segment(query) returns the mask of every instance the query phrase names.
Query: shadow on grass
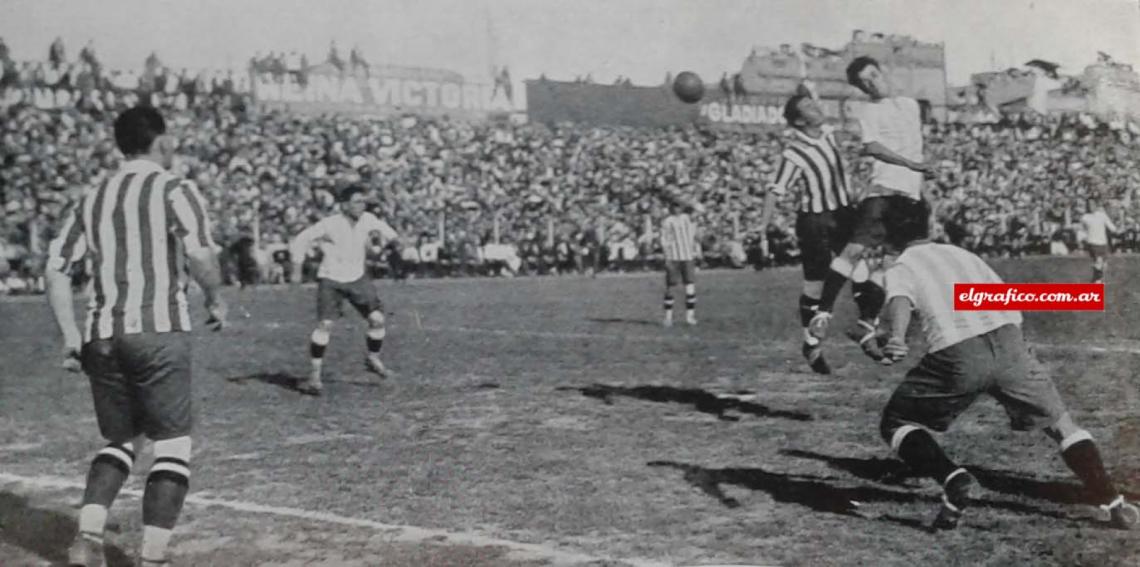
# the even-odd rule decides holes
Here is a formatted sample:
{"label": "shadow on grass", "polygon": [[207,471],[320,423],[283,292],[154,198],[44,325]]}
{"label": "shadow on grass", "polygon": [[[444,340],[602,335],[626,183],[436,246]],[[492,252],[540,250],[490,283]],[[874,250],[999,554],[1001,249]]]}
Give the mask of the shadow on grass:
{"label": "shadow on grass", "polygon": [[[33,507],[29,505],[26,497],[5,492],[0,492],[0,541],[25,550],[54,565],[67,563],[67,550],[77,531],[76,519],[63,512]],[[127,566],[134,565],[128,555],[116,546],[108,543],[104,551],[108,567]]]}
{"label": "shadow on grass", "polygon": [[[807,475],[775,473],[756,468],[733,468],[713,469],[688,464],[665,461],[651,461],[647,466],[672,468],[682,472],[686,481],[729,508],[740,507],[739,501],[726,495],[721,487],[726,484],[768,493],[776,502],[797,504],[818,512],[854,517],[867,518],[859,509],[860,503],[881,502],[908,504],[920,501],[920,496],[912,493],[871,486],[840,487],[829,483],[823,478]],[[925,531],[925,527],[917,520],[885,517],[880,520]]]}
{"label": "shadow on grass", "polygon": [[[227,378],[229,382],[240,384],[247,382],[259,382],[294,392],[301,393],[297,386],[305,379],[283,372],[261,372],[252,374]],[[379,381],[365,380],[346,380],[334,378],[323,378],[322,383],[345,384],[374,388],[378,388],[382,385]]]}
{"label": "shadow on grass", "polygon": [[662,322],[658,320],[636,319],[632,319],[613,317],[606,318],[604,317],[593,317],[585,319],[591,323],[609,324],[624,324],[646,326],[660,326]]}
{"label": "shadow on grass", "polygon": [[591,386],[579,387],[557,387],[559,391],[578,391],[584,396],[599,399],[608,404],[612,404],[614,395],[662,403],[675,403],[692,406],[698,411],[716,416],[723,421],[739,421],[739,417],[726,412],[733,412],[761,417],[784,418],[799,421],[811,421],[814,417],[805,413],[794,411],[772,409],[758,403],[732,398],[723,398],[709,392],[695,388],[679,388],[667,386],[643,386],[629,387],[595,384]]}
{"label": "shadow on grass", "polygon": [[[1039,478],[1027,474],[966,465],[982,487],[993,492],[1031,499],[1042,500],[1061,505],[1095,505],[1079,482]],[[802,450],[790,449],[779,451],[783,455],[820,461],[858,478],[885,484],[919,486],[922,478],[900,460],[894,459],[838,457]],[[1035,515],[1093,525],[1102,525],[1093,519],[1074,517],[1064,513],[1006,500],[979,499],[974,502],[974,507],[999,509],[1020,514]],[[1134,500],[1137,495],[1126,493],[1126,497]]]}

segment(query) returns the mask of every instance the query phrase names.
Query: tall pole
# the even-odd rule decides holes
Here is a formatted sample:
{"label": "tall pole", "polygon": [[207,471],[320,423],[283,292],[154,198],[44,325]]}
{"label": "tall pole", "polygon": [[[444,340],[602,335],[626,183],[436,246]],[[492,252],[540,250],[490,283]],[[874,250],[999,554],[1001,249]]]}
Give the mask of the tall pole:
{"label": "tall pole", "polygon": [[441,210],[438,217],[437,226],[437,239],[440,244],[443,244],[445,241],[446,232],[445,230],[446,212]]}
{"label": "tall pole", "polygon": [[493,221],[493,241],[496,245],[500,244],[500,215],[498,211],[495,211]]}

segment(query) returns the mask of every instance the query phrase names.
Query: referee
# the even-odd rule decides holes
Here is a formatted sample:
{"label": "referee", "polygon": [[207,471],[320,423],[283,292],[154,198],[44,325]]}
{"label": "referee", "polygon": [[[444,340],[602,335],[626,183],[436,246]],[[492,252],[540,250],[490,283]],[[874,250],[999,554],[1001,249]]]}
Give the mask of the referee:
{"label": "referee", "polygon": [[[49,302],[63,336],[66,368],[77,370],[80,366],[89,378],[98,426],[108,444],[95,455],[88,473],[76,537],[69,550],[69,565],[102,564],[103,535],[108,511],[148,439],[154,442],[155,460],[147,476],[143,500],[143,531],[140,557],[142,566],[167,565],[168,543],[188,490],[192,424],[190,318],[186,293],[188,274],[201,286],[212,326],[218,330],[225,324],[226,308],[219,294],[221,278],[205,202],[195,185],[169,173],[176,146],[157,110],[139,106],[124,111],[113,123],[116,143],[126,159],[120,169],[96,187],[89,188],[66,216],[57,237],[50,244],[46,275]],[[90,300],[82,333],[75,319],[69,272],[72,265],[89,258],[93,275],[87,289]]]}
{"label": "referee", "polygon": [[[791,139],[782,153],[782,161],[776,176],[765,196],[761,228],[762,234],[766,232],[774,211],[777,197],[795,189],[799,205],[795,228],[801,251],[804,280],[799,306],[804,341],[802,351],[814,372],[830,375],[830,368],[823,355],[822,342],[808,331],[810,322],[819,309],[824,280],[834,257],[844,248],[851,236],[855,210],[849,175],[832,129],[824,124],[824,115],[816,100],[805,94],[797,94],[788,100],[784,108],[784,118],[793,129]],[[868,281],[855,284],[853,289],[861,320],[874,321],[880,303],[881,289]]]}

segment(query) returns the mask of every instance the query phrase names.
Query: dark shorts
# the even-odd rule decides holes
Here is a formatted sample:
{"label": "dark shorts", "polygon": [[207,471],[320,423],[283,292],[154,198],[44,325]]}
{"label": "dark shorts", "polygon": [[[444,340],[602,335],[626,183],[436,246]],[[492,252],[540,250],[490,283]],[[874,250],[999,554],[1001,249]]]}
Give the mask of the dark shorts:
{"label": "dark shorts", "polygon": [[338,282],[323,278],[318,280],[318,289],[317,308],[319,320],[334,320],[343,314],[342,307],[344,301],[349,302],[362,316],[366,317],[373,311],[383,311],[383,303],[371,281],[366,276],[352,282]]}
{"label": "dark shorts", "polygon": [[865,198],[858,204],[851,241],[866,247],[876,247],[884,244],[886,235],[886,228],[884,224],[884,217],[887,211],[900,204],[908,204],[913,203],[913,199],[898,193],[897,195],[876,195]]}
{"label": "dark shorts", "polygon": [[1106,258],[1109,253],[1109,249],[1107,245],[1090,244],[1086,244],[1086,247],[1090,255],[1093,259]]}
{"label": "dark shorts", "polygon": [[801,252],[801,260],[805,281],[820,281],[824,280],[834,256],[838,254],[850,240],[856,211],[855,207],[846,207],[833,211],[818,213],[808,213],[802,212],[797,215],[795,229]]}
{"label": "dark shorts", "polygon": [[124,443],[142,433],[154,441],[189,435],[192,427],[191,346],[189,334],[181,332],[132,334],[110,339],[93,341],[83,346],[81,353],[82,366],[90,381],[98,425],[104,438],[113,443]]}
{"label": "dark shorts", "polygon": [[1040,429],[1054,424],[1066,411],[1051,377],[1029,352],[1019,326],[1006,325],[923,357],[917,366],[909,371],[890,399],[883,415],[883,431],[885,435],[904,424],[917,424],[936,431],[943,431],[983,393],[995,397],[1006,411],[1014,430],[1023,431]]}
{"label": "dark shorts", "polygon": [[695,262],[691,260],[687,261],[665,261],[666,286],[671,287],[679,283],[688,284],[695,283]]}

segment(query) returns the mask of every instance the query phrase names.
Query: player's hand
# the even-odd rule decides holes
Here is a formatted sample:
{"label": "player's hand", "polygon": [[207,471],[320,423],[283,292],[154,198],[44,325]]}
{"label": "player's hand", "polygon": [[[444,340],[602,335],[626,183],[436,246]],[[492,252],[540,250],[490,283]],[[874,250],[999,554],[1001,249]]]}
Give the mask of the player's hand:
{"label": "player's hand", "polygon": [[228,307],[222,299],[218,298],[214,303],[206,306],[209,315],[205,323],[207,327],[214,331],[220,331],[228,325],[227,319],[228,311]]}
{"label": "player's hand", "polygon": [[903,360],[907,355],[909,350],[904,340],[896,337],[890,337],[882,348],[884,356],[882,363],[888,365]]}
{"label": "player's hand", "polygon": [[82,367],[80,356],[80,350],[78,346],[65,346],[63,350],[63,359],[61,367],[70,372],[80,372]]}

